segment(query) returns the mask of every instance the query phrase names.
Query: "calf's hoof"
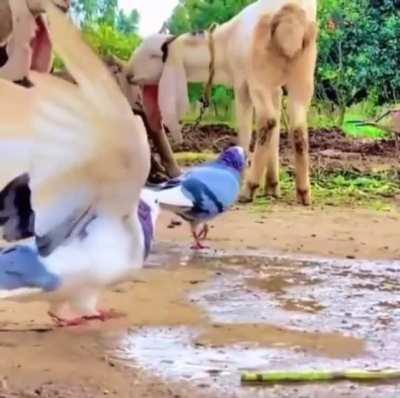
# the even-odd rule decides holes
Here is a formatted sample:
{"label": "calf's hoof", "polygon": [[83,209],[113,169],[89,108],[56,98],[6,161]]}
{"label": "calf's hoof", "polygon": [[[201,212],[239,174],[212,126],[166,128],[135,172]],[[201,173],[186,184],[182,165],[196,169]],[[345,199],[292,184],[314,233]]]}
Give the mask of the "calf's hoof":
{"label": "calf's hoof", "polygon": [[245,204],[253,202],[256,190],[258,189],[259,185],[254,183],[247,182],[241,194],[240,195],[239,199],[239,203]]}
{"label": "calf's hoof", "polygon": [[304,206],[310,206],[311,204],[311,194],[310,189],[297,189],[297,197],[299,204],[303,205]]}
{"label": "calf's hoof", "polygon": [[279,183],[276,183],[272,184],[268,184],[266,185],[264,193],[265,193],[265,196],[270,197],[277,198],[277,199],[281,197],[281,191]]}

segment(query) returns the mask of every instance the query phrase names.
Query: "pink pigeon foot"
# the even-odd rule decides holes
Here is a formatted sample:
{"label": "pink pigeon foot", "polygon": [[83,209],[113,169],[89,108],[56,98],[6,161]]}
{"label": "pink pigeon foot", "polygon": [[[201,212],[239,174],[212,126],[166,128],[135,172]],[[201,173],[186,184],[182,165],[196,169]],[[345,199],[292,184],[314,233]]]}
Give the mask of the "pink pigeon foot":
{"label": "pink pigeon foot", "polygon": [[203,227],[200,231],[197,236],[199,240],[206,240],[208,235],[209,229],[208,225],[206,224],[205,223]]}
{"label": "pink pigeon foot", "polygon": [[202,239],[194,232],[192,232],[193,237],[195,241],[194,245],[192,246],[191,247],[192,250],[199,250],[208,249],[209,247],[204,245],[201,243]]}
{"label": "pink pigeon foot", "polygon": [[58,316],[50,312],[48,314],[55,323],[57,327],[69,327],[80,326],[86,323],[88,321],[83,317],[78,317],[70,319],[65,319]]}
{"label": "pink pigeon foot", "polygon": [[207,236],[208,232],[209,229],[207,224],[204,224],[204,225],[201,230],[197,233],[195,229],[192,229],[192,235],[195,241],[195,244],[190,248],[193,250],[199,250],[208,249],[209,247],[202,244],[201,242],[205,240]]}
{"label": "pink pigeon foot", "polygon": [[87,321],[95,320],[99,320],[103,322],[113,319],[117,319],[125,316],[125,314],[116,312],[117,311],[111,310],[99,310],[97,314],[85,316],[83,318]]}
{"label": "pink pigeon foot", "polygon": [[194,250],[202,250],[209,249],[209,246],[206,246],[197,241],[196,241],[194,245],[191,246],[191,249]]}

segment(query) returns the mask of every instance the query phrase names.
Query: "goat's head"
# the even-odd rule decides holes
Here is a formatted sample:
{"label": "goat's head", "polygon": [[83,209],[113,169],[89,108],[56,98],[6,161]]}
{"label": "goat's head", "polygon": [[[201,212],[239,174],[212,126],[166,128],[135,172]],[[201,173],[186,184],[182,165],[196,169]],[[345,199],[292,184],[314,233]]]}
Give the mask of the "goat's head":
{"label": "goat's head", "polygon": [[156,34],[145,38],[141,44],[133,54],[126,68],[128,82],[133,85],[147,85],[158,84],[163,71],[165,56],[162,49],[165,48],[165,43],[171,39],[171,36],[166,34]]}
{"label": "goat's head", "polygon": [[[146,114],[147,112],[162,118],[162,123],[171,134],[174,140],[178,142],[182,140],[180,120],[188,107],[188,92],[186,74],[183,63],[183,44],[179,40],[175,41],[175,37],[164,34],[158,34],[147,37],[135,52],[126,67],[126,79],[132,90],[137,92],[136,87],[140,86],[143,92],[143,96]],[[128,97],[131,103],[136,103],[135,94],[131,93]]]}
{"label": "goat's head", "polygon": [[108,55],[103,60],[107,67],[117,82],[121,90],[128,100],[131,107],[134,111],[141,110],[143,106],[142,95],[142,90],[138,85],[134,84],[129,84],[127,77],[128,74],[127,69],[127,63],[114,55]]}

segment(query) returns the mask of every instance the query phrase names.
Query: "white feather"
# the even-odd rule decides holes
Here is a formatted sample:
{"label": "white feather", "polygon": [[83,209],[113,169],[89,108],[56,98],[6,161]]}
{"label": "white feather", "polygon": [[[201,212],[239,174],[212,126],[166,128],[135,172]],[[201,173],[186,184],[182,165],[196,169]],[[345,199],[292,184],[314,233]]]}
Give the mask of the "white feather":
{"label": "white feather", "polygon": [[[67,67],[79,85],[77,86],[49,75],[32,73],[31,78],[35,86],[33,90],[27,90],[6,81],[0,81],[0,97],[5,105],[0,107],[0,137],[7,131],[13,131],[15,135],[26,135],[26,131],[31,131],[36,143],[33,147],[33,162],[30,170],[33,206],[36,211],[35,227],[39,235],[43,235],[59,224],[60,220],[59,213],[52,211],[60,206],[60,202],[64,204],[64,197],[72,193],[85,191],[85,195],[75,195],[80,199],[72,207],[86,209],[93,201],[104,210],[122,214],[129,214],[133,206],[137,205],[139,194],[149,171],[149,150],[145,130],[141,119],[133,115],[127,102],[106,68],[82,40],[79,33],[66,18],[52,3],[48,1],[47,12],[50,23],[50,31],[56,50],[62,57]],[[55,214],[54,220],[50,214]]]}
{"label": "white feather", "polygon": [[170,210],[177,209],[189,209],[193,207],[193,201],[185,195],[182,189],[182,186],[178,185],[176,187],[159,191],[157,193],[160,206],[166,208]]}
{"label": "white feather", "polygon": [[43,293],[43,290],[39,288],[18,288],[20,289],[8,290],[0,290],[0,299],[12,299],[17,300],[19,296],[20,297],[29,296],[35,295]]}
{"label": "white feather", "polygon": [[36,87],[27,90],[6,81],[0,81],[0,137],[6,136],[11,130],[15,136],[30,137],[34,139],[31,167],[29,173],[31,177],[33,206],[36,215],[35,232],[39,235],[45,234],[80,209],[93,208],[96,218],[87,225],[85,239],[72,238],[60,245],[49,256],[39,259],[48,271],[58,276],[63,281],[55,293],[42,295],[40,289],[21,289],[8,293],[2,291],[3,297],[32,298],[44,298],[56,302],[66,300],[73,306],[84,313],[95,308],[98,293],[105,286],[130,278],[143,263],[144,239],[137,213],[140,192],[150,171],[150,151],[144,126],[140,118],[133,115],[125,98],[102,62],[83,41],[78,31],[51,2],[47,0],[46,8],[53,44],[77,83],[77,86],[52,76],[32,73],[31,78]]}

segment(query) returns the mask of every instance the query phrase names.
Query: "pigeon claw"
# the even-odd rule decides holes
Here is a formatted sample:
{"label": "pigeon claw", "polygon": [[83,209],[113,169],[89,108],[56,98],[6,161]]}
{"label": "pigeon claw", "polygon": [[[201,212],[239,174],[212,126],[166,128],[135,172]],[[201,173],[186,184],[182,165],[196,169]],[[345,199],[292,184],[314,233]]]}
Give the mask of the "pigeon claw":
{"label": "pigeon claw", "polygon": [[65,327],[71,327],[80,326],[86,323],[88,321],[83,317],[78,317],[70,319],[65,319],[60,317],[53,313],[49,312],[49,315],[54,322],[55,322],[56,326],[60,328]]}
{"label": "pigeon claw", "polygon": [[209,229],[208,225],[206,224],[204,224],[203,228],[201,230],[197,235],[197,239],[201,241],[202,241],[206,240],[208,235]]}
{"label": "pigeon claw", "polygon": [[202,244],[200,243],[202,242],[196,241],[194,245],[192,246],[191,247],[192,250],[202,250],[209,249],[209,246],[206,246]]}
{"label": "pigeon claw", "polygon": [[209,247],[202,244],[201,242],[205,240],[207,237],[209,230],[208,224],[204,224],[200,231],[198,233],[194,230],[192,230],[192,234],[195,241],[195,244],[190,248],[194,250],[199,250],[208,249]]}
{"label": "pigeon claw", "polygon": [[113,310],[99,310],[96,314],[84,316],[83,318],[87,321],[98,320],[104,322],[108,320],[121,318],[125,315],[117,312]]}

